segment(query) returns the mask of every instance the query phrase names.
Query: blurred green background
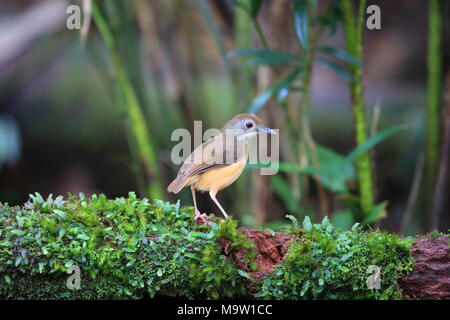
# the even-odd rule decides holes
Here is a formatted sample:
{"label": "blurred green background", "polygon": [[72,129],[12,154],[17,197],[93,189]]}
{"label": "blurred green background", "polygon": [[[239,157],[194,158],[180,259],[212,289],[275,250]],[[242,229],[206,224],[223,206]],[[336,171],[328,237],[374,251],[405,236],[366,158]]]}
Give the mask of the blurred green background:
{"label": "blurred green background", "polygon": [[[304,56],[304,49],[296,34],[294,0],[260,1],[256,12],[251,12],[254,1],[202,0],[111,0],[95,1],[89,29],[84,39],[78,30],[68,30],[66,8],[73,3],[82,6],[82,1],[59,1],[3,0],[0,4],[0,202],[19,204],[26,201],[29,193],[54,194],[103,193],[110,197],[123,196],[133,189],[143,197],[156,195],[170,201],[180,199],[183,205],[193,204],[188,188],[176,196],[165,193],[165,188],[176,175],[178,167],[171,163],[170,152],[175,143],[170,140],[171,131],[180,127],[192,130],[194,120],[203,120],[203,128],[219,128],[237,113],[246,112],[261,92],[290,72],[283,64],[250,62],[242,56],[231,58],[229,53],[239,49],[264,48],[264,41],[271,50]],[[426,199],[427,185],[423,174],[426,133],[426,115],[429,74],[429,10],[427,1],[367,1],[381,7],[381,30],[369,30],[363,26],[363,77],[365,114],[368,135],[403,123],[407,128],[380,142],[371,152],[375,203],[389,202],[370,224],[394,232],[413,234],[431,231],[433,227],[423,223],[424,219],[432,219],[432,210]],[[347,201],[358,192],[356,178],[346,180],[347,192],[337,192],[312,175],[281,172],[275,177],[260,177],[258,169],[248,168],[236,183],[219,193],[218,197],[224,207],[245,225],[268,227],[276,230],[284,226],[286,213],[298,216],[311,215],[316,222],[325,214],[343,229],[362,219],[362,211]],[[305,95],[309,95],[308,110],[303,116],[308,118],[315,144],[329,148],[341,156],[355,149],[352,111],[349,84],[340,73],[314,62],[305,94],[305,78],[298,77],[298,91],[293,85],[286,100],[277,99],[276,94],[256,110],[269,127],[280,128],[281,161],[292,163],[296,162],[295,143],[303,140],[299,123],[291,123],[294,136],[289,135],[291,111],[298,117]],[[340,10],[335,1],[318,1],[309,2],[309,30],[316,35],[313,45],[345,49],[345,38]],[[448,171],[444,175],[443,195],[435,228],[446,230],[450,227]],[[206,193],[197,195],[201,211],[221,214]],[[448,26],[444,24],[440,60],[448,61]],[[138,115],[133,119],[132,99],[126,94],[131,90],[136,98]],[[442,15],[448,18],[448,1],[441,1]],[[298,192],[297,176],[307,188]],[[150,147],[143,151],[139,140]],[[345,69],[346,58],[337,65]],[[113,46],[108,46],[108,34],[113,40]],[[421,186],[415,191],[414,180]],[[319,162],[326,161],[319,153]],[[127,77],[119,77],[122,70]],[[326,212],[320,206],[324,201]],[[107,28],[102,30],[102,20]]]}

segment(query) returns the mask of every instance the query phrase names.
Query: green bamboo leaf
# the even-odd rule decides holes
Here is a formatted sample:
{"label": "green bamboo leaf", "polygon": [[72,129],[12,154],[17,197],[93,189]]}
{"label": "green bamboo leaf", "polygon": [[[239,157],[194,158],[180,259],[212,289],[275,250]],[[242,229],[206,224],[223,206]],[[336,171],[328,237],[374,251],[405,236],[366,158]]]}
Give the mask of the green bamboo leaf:
{"label": "green bamboo leaf", "polygon": [[337,194],[348,193],[348,188],[345,182],[354,180],[356,177],[353,164],[343,156],[324,146],[317,145],[316,152],[319,168],[315,173],[310,167],[309,174],[318,174],[320,178],[320,182],[328,189]]}
{"label": "green bamboo leaf", "polygon": [[253,101],[248,111],[250,113],[257,113],[266,103],[280,88],[280,84],[279,83],[275,83],[266,89],[257,96]]}
{"label": "green bamboo leaf", "polygon": [[325,187],[331,191],[337,194],[345,194],[349,192],[345,182],[351,180],[349,176],[347,176],[340,171],[332,172],[329,171],[328,168],[323,168],[317,169],[310,167],[306,167],[301,170],[301,173],[307,174],[311,176],[318,176],[320,179],[320,183]]}
{"label": "green bamboo leaf", "polygon": [[294,24],[296,33],[301,45],[306,50],[308,46],[308,26],[309,22],[308,13],[308,0],[295,0],[294,5]]}
{"label": "green bamboo leaf", "polygon": [[345,157],[326,147],[317,144],[316,152],[319,168],[309,167],[311,166],[300,168],[297,164],[284,162],[279,162],[278,167],[280,172],[306,174],[313,176],[319,176],[321,184],[326,188],[331,191],[338,194],[344,194],[349,192],[345,182],[354,180],[356,177],[353,163]]}
{"label": "green bamboo leaf", "polygon": [[261,0],[251,0],[250,3],[250,11],[251,17],[255,19],[257,16],[259,12],[259,10],[261,6]]}
{"label": "green bamboo leaf", "polygon": [[316,61],[320,64],[330,69],[348,81],[353,81],[354,79],[350,72],[345,68],[341,66],[333,61],[327,59],[321,58],[317,58]]}
{"label": "green bamboo leaf", "polygon": [[301,171],[300,167],[297,164],[284,162],[280,162],[278,163],[279,167],[279,171],[282,172],[287,172],[285,173],[293,172],[297,172],[297,173]]}
{"label": "green bamboo leaf", "polygon": [[389,202],[385,201],[379,204],[374,206],[366,215],[363,221],[364,224],[369,224],[374,222],[386,216],[386,210],[385,210],[388,203]]}
{"label": "green bamboo leaf", "polygon": [[347,155],[347,159],[350,161],[354,161],[355,160],[360,156],[387,138],[402,130],[406,130],[408,128],[404,125],[399,125],[389,128],[388,128],[380,132],[376,135],[368,139],[362,144],[355,148],[351,153]]}
{"label": "green bamboo leaf", "polygon": [[278,91],[277,100],[279,104],[283,104],[286,100],[289,94],[289,88],[285,87],[283,87]]}
{"label": "green bamboo leaf", "polygon": [[278,91],[277,98],[277,100],[279,104],[283,104],[286,100],[291,90],[295,90],[292,85],[298,75],[303,69],[302,67],[298,67],[287,79]]}
{"label": "green bamboo leaf", "polygon": [[[333,192],[339,194],[345,194],[349,192],[346,182],[351,181],[356,179],[355,169],[352,161],[346,157],[337,153],[329,148],[319,145],[317,145],[316,152],[319,168],[315,168],[310,166],[301,168],[298,164],[285,162],[279,162],[278,167],[280,172],[291,173],[306,174],[312,176],[319,176],[320,182],[324,187]],[[254,167],[262,167],[262,164],[255,164]]]}
{"label": "green bamboo leaf", "polygon": [[319,168],[307,167],[301,168],[295,164],[283,162],[278,163],[280,172],[292,172],[311,175],[312,176],[319,175],[321,184],[332,192],[340,194],[344,193],[348,193],[348,189],[346,185],[346,181],[353,181],[356,177],[353,162],[360,156],[388,137],[402,130],[406,129],[405,125],[395,126],[396,127],[389,128],[370,138],[363,144],[353,150],[350,154],[345,157],[326,147],[318,145],[316,150],[319,166]]}
{"label": "green bamboo leaf", "polygon": [[330,31],[330,35],[333,36],[336,32],[337,26],[342,20],[341,0],[331,0],[328,5],[326,12],[322,15],[316,18],[317,22],[324,27],[328,28]]}
{"label": "green bamboo leaf", "polygon": [[278,51],[270,50],[255,48],[251,48],[247,49],[241,49],[230,52],[227,54],[227,58],[230,59],[236,57],[249,57],[248,64],[253,65],[272,65],[270,66],[279,65],[297,64],[302,61],[300,56],[288,53]]}
{"label": "green bamboo leaf", "polygon": [[[279,171],[282,172],[292,172],[297,173],[301,171],[301,170],[297,164],[284,162],[278,162],[277,164],[279,167]],[[269,168],[271,164],[269,163],[262,163],[258,162],[258,163],[247,164],[245,169],[262,168]]]}
{"label": "green bamboo leaf", "polygon": [[324,54],[329,55],[337,59],[347,62],[359,65],[361,65],[361,62],[346,51],[342,49],[332,47],[324,46],[325,47],[320,47],[316,49],[318,53],[319,52]]}
{"label": "green bamboo leaf", "polygon": [[[281,162],[278,163],[279,169],[280,172],[291,173],[306,174],[312,176],[319,176],[321,184],[329,190],[338,194],[345,194],[349,192],[345,182],[355,180],[355,173],[353,165],[351,162],[346,160],[329,167],[323,165],[318,169],[311,167],[300,168],[297,164]],[[251,167],[261,167],[263,165],[255,164]]]}
{"label": "green bamboo leaf", "polygon": [[302,69],[298,68],[289,75],[284,79],[273,84],[260,93],[253,101],[248,109],[248,113],[256,113],[265,105],[267,101],[277,93],[280,89],[290,88],[290,87],[297,77],[301,70]]}

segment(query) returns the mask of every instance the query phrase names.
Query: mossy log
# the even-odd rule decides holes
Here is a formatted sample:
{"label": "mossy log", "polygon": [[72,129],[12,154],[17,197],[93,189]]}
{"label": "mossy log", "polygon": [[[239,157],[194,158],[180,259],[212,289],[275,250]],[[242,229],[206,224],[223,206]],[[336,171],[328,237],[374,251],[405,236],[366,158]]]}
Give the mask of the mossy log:
{"label": "mossy log", "polygon": [[[131,192],[128,198],[108,199],[102,195],[88,198],[83,195],[65,200],[61,197],[44,199],[38,193],[22,206],[11,207],[0,203],[0,299],[138,299],[163,295],[202,299],[209,298],[308,299],[414,299],[422,298],[450,299],[450,256],[448,235],[437,234],[415,239],[403,239],[390,233],[371,230],[356,225],[349,231],[337,230],[326,218],[320,223],[312,224],[307,216],[301,225],[292,215],[287,217],[293,221],[284,232],[264,231],[239,227],[233,219],[220,220],[212,216],[206,225],[197,225],[193,220],[193,208],[157,201],[140,200]],[[79,268],[80,287],[68,285],[75,274],[67,275],[74,267]],[[372,273],[377,267],[380,274],[374,278]]]}
{"label": "mossy log", "polygon": [[[399,279],[399,285],[402,290],[404,298],[409,299],[425,298],[434,299],[450,299],[450,239],[447,234],[439,236],[427,236],[414,240],[412,247],[412,255],[414,259],[414,266],[412,271]],[[258,281],[262,279],[272,272],[275,266],[283,262],[283,260],[288,251],[293,236],[280,232],[272,234],[266,231],[244,228],[238,228],[238,230],[254,243],[257,251],[256,257],[256,261],[259,267],[257,271],[250,273],[254,279]],[[238,252],[229,257],[233,259],[235,264],[239,266]],[[223,246],[223,251],[226,255],[226,246]]]}

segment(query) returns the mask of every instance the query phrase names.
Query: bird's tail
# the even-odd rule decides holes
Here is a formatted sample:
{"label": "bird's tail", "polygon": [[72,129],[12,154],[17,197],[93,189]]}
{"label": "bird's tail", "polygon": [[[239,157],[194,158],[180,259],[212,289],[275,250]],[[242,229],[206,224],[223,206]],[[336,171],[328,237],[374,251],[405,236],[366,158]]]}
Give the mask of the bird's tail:
{"label": "bird's tail", "polygon": [[172,181],[167,188],[167,191],[176,194],[190,181],[190,179],[181,177],[178,177]]}

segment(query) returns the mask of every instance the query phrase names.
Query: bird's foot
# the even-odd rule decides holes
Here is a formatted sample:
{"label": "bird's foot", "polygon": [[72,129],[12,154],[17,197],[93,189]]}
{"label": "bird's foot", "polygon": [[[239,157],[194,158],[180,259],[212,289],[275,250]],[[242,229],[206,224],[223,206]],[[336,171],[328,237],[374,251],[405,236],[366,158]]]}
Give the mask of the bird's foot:
{"label": "bird's foot", "polygon": [[206,224],[209,219],[208,215],[205,213],[201,214],[200,211],[196,211],[195,213],[194,220],[198,225],[205,224]]}

